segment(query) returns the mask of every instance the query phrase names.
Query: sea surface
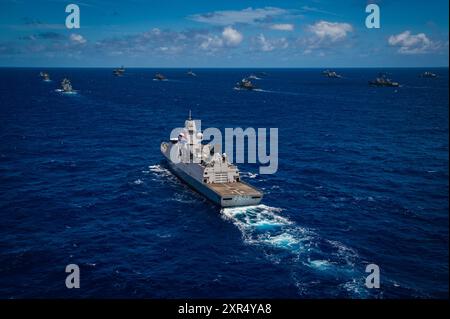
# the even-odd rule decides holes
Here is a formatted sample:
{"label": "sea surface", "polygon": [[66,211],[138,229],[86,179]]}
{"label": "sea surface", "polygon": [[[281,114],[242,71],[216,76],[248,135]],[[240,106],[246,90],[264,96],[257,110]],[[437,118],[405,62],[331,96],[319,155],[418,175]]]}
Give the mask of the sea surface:
{"label": "sea surface", "polygon": [[[110,69],[47,69],[53,82],[41,82],[38,69],[2,68],[0,75],[0,298],[205,298],[447,298],[449,274],[449,131],[448,68],[430,69],[440,76],[435,79],[419,78],[422,69],[337,69],[343,79],[325,79],[319,69],[194,69],[198,77],[188,77],[185,69],[128,69],[124,77],[113,77]],[[266,196],[259,206],[221,210],[190,189],[169,172],[160,152],[160,142],[168,139],[171,129],[182,126],[190,109],[203,128],[279,128],[279,165],[276,174],[261,175],[258,164],[239,164],[243,180],[263,190]],[[263,71],[268,73],[255,82],[259,89],[253,92],[234,90],[233,85],[244,76]],[[381,70],[403,85],[399,88],[375,88],[367,85]],[[67,289],[65,268],[69,263],[80,266],[81,289]],[[380,267],[380,289],[365,287],[366,267],[370,263]],[[69,77],[78,94],[66,95],[55,91],[64,75]],[[163,72],[168,81],[152,81],[155,72]]]}

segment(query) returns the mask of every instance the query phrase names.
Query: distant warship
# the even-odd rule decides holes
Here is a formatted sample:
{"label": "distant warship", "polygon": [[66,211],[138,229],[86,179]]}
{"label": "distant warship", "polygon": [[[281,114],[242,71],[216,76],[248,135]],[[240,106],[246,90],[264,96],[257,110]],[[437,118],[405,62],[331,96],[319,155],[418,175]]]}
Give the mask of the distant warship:
{"label": "distant warship", "polygon": [[327,70],[326,70],[322,72],[322,74],[329,78],[342,78],[342,76],[337,73],[338,72]]}
{"label": "distant warship", "polygon": [[187,75],[194,77],[198,76],[195,74],[197,73],[195,73],[191,70],[190,69],[187,73]]}
{"label": "distant warship", "polygon": [[125,72],[125,68],[122,66],[121,67],[113,70],[113,75],[118,76],[123,76]]}
{"label": "distant warship", "polygon": [[241,81],[236,83],[235,89],[241,89],[252,90],[256,88],[254,84],[248,79],[247,78],[243,78]]}
{"label": "distant warship", "polygon": [[67,93],[74,93],[77,91],[73,90],[70,80],[66,78],[64,78],[61,83],[61,89],[57,89],[56,91],[58,92]]}
{"label": "distant warship", "polygon": [[179,178],[186,183],[192,188],[214,203],[222,207],[246,206],[259,204],[263,196],[262,192],[247,184],[241,181],[239,171],[236,167],[229,162],[226,154],[217,153],[208,144],[204,145],[201,142],[203,136],[201,132],[197,130],[195,122],[189,113],[189,117],[185,122],[185,127],[177,138],[171,138],[169,142],[162,142],[161,147],[161,151],[167,161],[172,172]]}
{"label": "distant warship", "polygon": [[436,78],[437,76],[437,74],[427,71],[423,73],[420,76],[420,77],[425,78]]}
{"label": "distant warship", "polygon": [[48,73],[46,72],[40,72],[40,76],[42,79],[42,80],[47,82],[51,81]]}
{"label": "distant warship", "polygon": [[375,80],[369,81],[369,85],[373,86],[382,87],[398,87],[401,85],[397,82],[395,82],[390,79],[385,75],[387,74],[379,74],[379,75]]}
{"label": "distant warship", "polygon": [[166,80],[167,78],[163,75],[161,73],[157,73],[156,75],[155,73],[154,79],[156,80],[163,81],[161,80]]}

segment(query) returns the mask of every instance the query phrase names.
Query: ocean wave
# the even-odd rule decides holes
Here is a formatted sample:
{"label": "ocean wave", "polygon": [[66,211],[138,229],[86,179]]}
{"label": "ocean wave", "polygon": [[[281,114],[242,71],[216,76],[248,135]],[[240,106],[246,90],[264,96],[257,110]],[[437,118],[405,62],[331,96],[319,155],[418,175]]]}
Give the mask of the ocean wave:
{"label": "ocean wave", "polygon": [[180,182],[178,178],[167,168],[160,164],[152,165],[148,166],[148,171],[143,171],[144,174],[151,174],[155,177],[151,180],[163,185],[167,185],[176,188],[176,193],[166,198],[164,201],[184,203],[187,204],[193,204],[203,199],[202,197],[194,198],[198,193],[192,191],[186,184]]}
{"label": "ocean wave", "polygon": [[359,274],[355,266],[360,259],[358,253],[353,249],[338,241],[323,239],[315,232],[307,228],[298,225],[287,217],[281,215],[284,209],[262,205],[231,208],[223,208],[220,213],[224,219],[230,221],[241,231],[244,242],[262,247],[265,251],[268,258],[275,263],[280,264],[292,263],[294,268],[302,265],[313,271],[317,271],[327,274],[333,278],[338,277],[340,282],[346,283],[351,282],[356,286],[342,284],[341,288],[346,291],[353,289],[356,295],[365,288],[360,286],[362,282],[353,283],[354,278],[362,278],[362,274]]}
{"label": "ocean wave", "polygon": [[169,170],[160,165],[150,165],[149,168],[150,171],[158,174],[167,175],[171,174]]}
{"label": "ocean wave", "polygon": [[196,193],[175,193],[173,196],[167,199],[169,201],[173,201],[186,204],[194,204],[198,202],[199,201],[191,196],[192,195]]}
{"label": "ocean wave", "polygon": [[363,279],[360,280],[354,279],[351,280],[346,282],[340,285],[339,284],[339,288],[348,292],[352,296],[356,295],[360,298],[367,298],[368,294],[367,290],[364,287]]}
{"label": "ocean wave", "polygon": [[150,165],[147,170],[145,170],[141,171],[145,174],[151,174],[158,178],[155,180],[160,180],[165,182],[168,181],[172,181],[176,180],[175,176],[170,172],[170,170],[159,164],[155,164],[157,165]]}
{"label": "ocean wave", "polygon": [[260,204],[261,205],[230,208],[222,208],[221,213],[224,219],[229,220],[239,228],[242,233],[244,239],[247,243],[258,244],[264,244],[280,248],[286,248],[295,253],[304,254],[314,248],[321,246],[327,246],[326,251],[331,250],[334,254],[347,264],[347,260],[352,260],[358,257],[356,251],[337,241],[327,240],[320,239],[320,236],[313,231],[298,225],[286,217],[280,215],[283,209]]}
{"label": "ocean wave", "polygon": [[295,92],[279,91],[270,90],[260,89],[255,89],[255,91],[263,92],[268,93],[282,94],[287,95],[300,95],[299,93]]}
{"label": "ocean wave", "polygon": [[258,175],[257,173],[245,172],[240,173],[245,177],[253,179],[259,176]]}

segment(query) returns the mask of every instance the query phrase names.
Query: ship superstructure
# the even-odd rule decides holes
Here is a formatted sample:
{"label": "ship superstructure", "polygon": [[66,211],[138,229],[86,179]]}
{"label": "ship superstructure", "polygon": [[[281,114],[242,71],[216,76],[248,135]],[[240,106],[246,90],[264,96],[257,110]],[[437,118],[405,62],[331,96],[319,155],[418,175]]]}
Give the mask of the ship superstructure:
{"label": "ship superstructure", "polygon": [[225,153],[221,154],[217,152],[208,144],[201,144],[202,133],[198,131],[194,120],[190,116],[185,122],[185,126],[176,139],[171,137],[170,142],[163,142],[161,145],[161,151],[167,160],[170,168],[174,173],[177,176],[195,190],[216,204],[222,207],[226,207],[256,205],[262,200],[263,193],[252,186],[241,181],[239,170],[236,166],[230,163]]}

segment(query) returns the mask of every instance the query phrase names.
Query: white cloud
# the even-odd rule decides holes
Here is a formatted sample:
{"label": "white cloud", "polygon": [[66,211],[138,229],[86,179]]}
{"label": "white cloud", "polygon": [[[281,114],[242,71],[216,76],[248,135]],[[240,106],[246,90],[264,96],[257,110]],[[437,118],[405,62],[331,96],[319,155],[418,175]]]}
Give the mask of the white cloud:
{"label": "white cloud", "polygon": [[307,36],[303,37],[297,39],[296,44],[303,50],[303,54],[310,54],[314,52],[318,55],[321,56],[325,55],[325,52],[332,51],[338,49],[340,45],[349,45],[348,38],[349,34],[354,30],[351,24],[347,23],[331,22],[322,20],[306,27],[308,32]]}
{"label": "white cloud", "polygon": [[342,23],[323,21],[323,20],[308,26],[308,30],[314,34],[320,40],[328,40],[334,42],[342,40],[346,38],[348,33],[353,32],[353,28],[350,24],[346,23]]}
{"label": "white cloud", "polygon": [[274,24],[269,27],[274,30],[285,31],[293,31],[294,29],[294,25],[292,24]]}
{"label": "white cloud", "polygon": [[396,35],[391,35],[388,39],[389,46],[398,47],[398,52],[402,54],[419,54],[426,53],[437,48],[439,45],[430,40],[424,33],[413,34],[409,31],[405,31],[401,33]]}
{"label": "white cloud", "polygon": [[263,34],[259,34],[258,36],[254,38],[254,42],[259,50],[266,52],[272,51],[276,49],[286,49],[289,45],[288,41],[284,38],[275,39],[271,40],[266,38]]}
{"label": "white cloud", "polygon": [[75,43],[82,44],[86,43],[88,41],[81,35],[72,33],[70,36],[70,40]]}
{"label": "white cloud", "polygon": [[306,12],[310,12],[324,14],[332,15],[336,16],[337,15],[333,12],[323,10],[313,7],[311,7],[306,5],[302,7],[301,10]]}
{"label": "white cloud", "polygon": [[158,28],[153,28],[150,32],[151,34],[156,35],[161,35],[161,30]]}
{"label": "white cloud", "polygon": [[181,46],[163,46],[156,48],[156,51],[161,52],[167,54],[175,54],[180,53],[183,49],[183,47]]}
{"label": "white cloud", "polygon": [[247,24],[251,24],[263,21],[268,19],[272,17],[282,15],[288,13],[288,10],[274,7],[267,7],[254,9],[250,7],[242,10],[232,10],[216,11],[207,13],[199,14],[192,15],[188,17],[192,20],[199,22],[217,25],[233,25],[239,23]]}
{"label": "white cloud", "polygon": [[272,51],[275,47],[267,40],[263,34],[260,34],[260,35],[256,37],[256,41],[259,45],[261,50],[264,51]]}
{"label": "white cloud", "polygon": [[209,51],[215,51],[219,48],[223,47],[224,43],[222,38],[221,38],[216,35],[198,35],[197,38],[201,40],[199,47],[204,50]]}
{"label": "white cloud", "polygon": [[211,51],[216,51],[220,48],[227,47],[234,47],[240,44],[243,40],[243,36],[240,32],[235,29],[231,27],[225,27],[220,35],[204,34],[199,34],[195,37],[201,41],[199,47],[204,50]]}
{"label": "white cloud", "polygon": [[235,29],[234,29],[231,27],[227,27],[223,30],[222,35],[222,36],[226,44],[230,46],[235,46],[242,42],[243,38],[242,34]]}

